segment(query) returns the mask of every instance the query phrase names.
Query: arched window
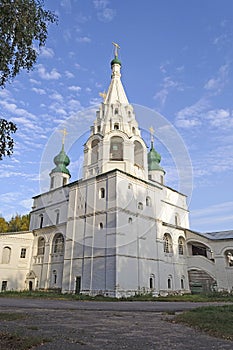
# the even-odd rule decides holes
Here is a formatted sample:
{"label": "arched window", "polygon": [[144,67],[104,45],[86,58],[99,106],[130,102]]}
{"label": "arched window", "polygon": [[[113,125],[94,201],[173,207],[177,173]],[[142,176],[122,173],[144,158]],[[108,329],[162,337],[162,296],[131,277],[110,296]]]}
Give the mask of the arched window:
{"label": "arched window", "polygon": [[50,188],[53,189],[54,185],[54,177],[51,177]]}
{"label": "arched window", "polygon": [[65,177],[63,177],[63,186],[67,185],[68,181],[69,180]]}
{"label": "arched window", "polygon": [[134,164],[140,166],[138,167],[142,167],[144,166],[143,157],[143,147],[139,141],[134,141]]}
{"label": "arched window", "polygon": [[101,221],[99,224],[99,229],[103,229],[103,223]]}
{"label": "arched window", "polygon": [[184,255],[185,241],[183,237],[179,237],[178,242],[178,251],[179,255]]}
{"label": "arched window", "polygon": [[99,194],[99,198],[105,198],[105,188],[100,188]]}
{"label": "arched window", "polygon": [[128,219],[128,223],[131,224],[132,224],[132,218],[130,216]]}
{"label": "arched window", "polygon": [[61,253],[61,255],[64,251],[64,238],[62,234],[58,234],[56,235],[55,236],[53,242],[53,253]]}
{"label": "arched window", "polygon": [[114,130],[119,130],[119,123],[115,123],[114,126]]}
{"label": "arched window", "polygon": [[115,136],[111,138],[110,149],[110,160],[121,161],[123,160],[123,140],[122,138],[118,136]]}
{"label": "arched window", "polygon": [[172,241],[171,236],[167,233],[165,233],[163,238],[164,244],[164,252],[167,253],[172,253]]}
{"label": "arched window", "polygon": [[53,270],[53,283],[56,284],[57,282],[57,271],[55,270]]}
{"label": "arched window", "polygon": [[91,146],[91,164],[96,163],[98,160],[98,147],[99,141],[100,140],[96,139],[92,141]]}
{"label": "arched window", "polygon": [[119,112],[118,108],[115,108],[114,114],[117,115]]}
{"label": "arched window", "polygon": [[8,264],[10,263],[11,253],[11,248],[9,247],[5,247],[3,248],[2,259],[2,264]]}
{"label": "arched window", "polygon": [[138,203],[138,208],[139,210],[143,210],[143,203],[141,202]]}
{"label": "arched window", "polygon": [[135,133],[135,127],[132,127],[132,131],[134,135]]}
{"label": "arched window", "polygon": [[163,175],[160,175],[160,182],[163,186],[164,182],[164,178]]}
{"label": "arched window", "polygon": [[175,224],[176,226],[180,226],[180,223],[179,214],[176,213],[175,216]]}
{"label": "arched window", "polygon": [[56,225],[59,224],[60,217],[60,213],[59,210],[56,210],[55,213],[55,223]]}
{"label": "arched window", "polygon": [[45,247],[45,239],[43,237],[39,237],[38,240],[38,246],[37,255],[44,255]]}
{"label": "arched window", "polygon": [[181,280],[181,289],[184,289],[184,277],[182,277]]}
{"label": "arched window", "polygon": [[233,267],[233,251],[231,250],[232,251],[228,251],[225,253],[228,267]]}
{"label": "arched window", "polygon": [[155,278],[154,274],[151,274],[150,276],[149,283],[149,287],[150,289],[154,289],[155,282]]}
{"label": "arched window", "polygon": [[146,198],[146,206],[149,206],[150,208],[151,204],[151,199],[148,195]]}
{"label": "arched window", "polygon": [[172,279],[169,275],[167,283],[168,289],[171,289],[172,287]]}
{"label": "arched window", "polygon": [[44,218],[43,214],[40,214],[39,217],[39,228],[42,228],[43,226],[43,222]]}

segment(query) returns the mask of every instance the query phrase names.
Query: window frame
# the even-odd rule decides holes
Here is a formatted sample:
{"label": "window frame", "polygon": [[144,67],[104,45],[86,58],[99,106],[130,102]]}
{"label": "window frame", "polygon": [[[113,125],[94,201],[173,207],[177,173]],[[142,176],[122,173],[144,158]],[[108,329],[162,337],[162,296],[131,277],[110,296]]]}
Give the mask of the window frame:
{"label": "window frame", "polygon": [[26,254],[27,250],[26,248],[21,248],[20,257],[21,259],[25,259],[26,258]]}

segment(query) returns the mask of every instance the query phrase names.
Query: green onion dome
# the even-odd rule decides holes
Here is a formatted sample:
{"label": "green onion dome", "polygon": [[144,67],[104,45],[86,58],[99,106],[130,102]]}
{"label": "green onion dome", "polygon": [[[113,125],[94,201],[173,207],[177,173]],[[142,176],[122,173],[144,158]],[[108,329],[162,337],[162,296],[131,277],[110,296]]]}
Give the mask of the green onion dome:
{"label": "green onion dome", "polygon": [[118,58],[118,56],[114,56],[116,57],[111,61],[111,66],[114,64],[119,64],[121,67],[121,62]]}
{"label": "green onion dome", "polygon": [[70,160],[68,156],[66,154],[64,150],[64,145],[62,145],[62,148],[60,152],[57,156],[54,157],[54,162],[56,166],[51,172],[52,173],[60,172],[62,173],[69,174],[67,175],[71,176],[69,171],[66,167],[70,164]]}
{"label": "green onion dome", "polygon": [[157,170],[164,171],[162,167],[159,165],[161,160],[161,156],[154,148],[153,143],[151,143],[151,148],[148,154],[148,170],[150,171]]}

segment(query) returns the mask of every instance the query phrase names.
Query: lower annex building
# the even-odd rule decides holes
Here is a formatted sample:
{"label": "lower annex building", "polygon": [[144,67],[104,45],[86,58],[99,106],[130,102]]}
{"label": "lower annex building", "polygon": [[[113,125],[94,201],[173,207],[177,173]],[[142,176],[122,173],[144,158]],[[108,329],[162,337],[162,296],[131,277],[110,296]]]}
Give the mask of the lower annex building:
{"label": "lower annex building", "polygon": [[129,296],[138,293],[151,293],[155,295],[173,293],[188,293],[192,291],[226,290],[231,291],[233,287],[233,231],[215,232],[205,234],[194,232],[189,229],[189,213],[185,195],[165,185],[165,172],[160,164],[161,157],[154,148],[153,132],[151,132],[151,143],[149,153],[140,132],[135,116],[133,106],[129,103],[121,81],[121,63],[118,57],[118,49],[116,45],[115,56],[111,63],[111,81],[107,93],[102,94],[103,101],[96,113],[96,118],[89,137],[84,146],[83,177],[71,183],[68,168],[70,161],[64,150],[64,141],[60,153],[54,158],[55,168],[50,171],[50,190],[34,197],[29,232],[9,233],[0,234],[0,290],[60,290],[65,293],[82,293],[90,295],[102,294],[114,297]]}

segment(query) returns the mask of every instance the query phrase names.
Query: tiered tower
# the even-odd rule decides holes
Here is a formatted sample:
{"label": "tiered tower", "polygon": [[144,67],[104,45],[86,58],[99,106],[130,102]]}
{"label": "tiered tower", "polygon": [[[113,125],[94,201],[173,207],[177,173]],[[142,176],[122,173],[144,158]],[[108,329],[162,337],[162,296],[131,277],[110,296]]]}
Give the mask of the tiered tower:
{"label": "tiered tower", "polygon": [[91,129],[92,133],[85,145],[84,154],[84,161],[83,178],[86,179],[114,169],[119,169],[127,173],[145,180],[148,179],[147,146],[141,136],[135,116],[133,106],[129,103],[121,81],[121,63],[118,57],[118,52],[119,46],[114,43],[115,49],[115,56],[111,63],[111,82],[107,93],[102,93],[103,101],[97,112],[93,127]]}

